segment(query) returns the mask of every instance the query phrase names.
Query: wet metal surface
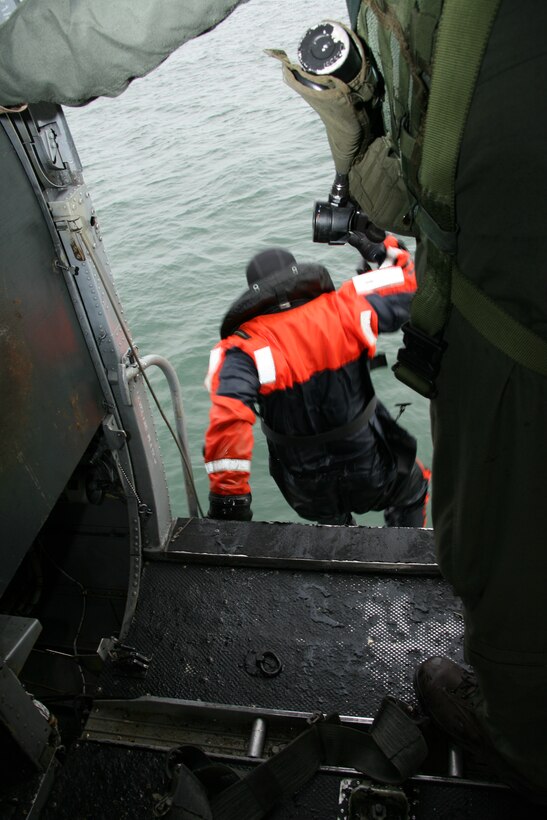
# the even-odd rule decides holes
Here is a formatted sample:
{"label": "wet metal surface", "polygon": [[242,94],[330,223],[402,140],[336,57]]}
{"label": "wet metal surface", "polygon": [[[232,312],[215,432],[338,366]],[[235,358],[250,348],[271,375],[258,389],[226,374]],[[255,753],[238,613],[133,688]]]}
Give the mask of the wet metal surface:
{"label": "wet metal surface", "polygon": [[319,526],[309,524],[268,522],[222,522],[206,519],[178,519],[169,546],[169,553],[184,552],[203,553],[221,556],[239,555],[254,556],[267,556],[271,559],[292,559],[385,562],[400,562],[424,564],[435,564],[433,530],[422,529]]}
{"label": "wet metal surface", "polygon": [[[350,715],[374,715],[385,693],[413,701],[412,678],[415,666],[423,659],[440,652],[460,661],[463,624],[458,603],[443,580],[431,578],[399,578],[244,568],[201,567],[158,562],[146,564],[137,614],[126,641],[152,660],[145,678],[139,679],[123,676],[107,663],[102,680],[102,696],[122,698],[150,695],[228,704],[308,711],[334,711]],[[245,660],[252,653],[274,652],[282,665],[282,671],[274,677],[250,675]]]}

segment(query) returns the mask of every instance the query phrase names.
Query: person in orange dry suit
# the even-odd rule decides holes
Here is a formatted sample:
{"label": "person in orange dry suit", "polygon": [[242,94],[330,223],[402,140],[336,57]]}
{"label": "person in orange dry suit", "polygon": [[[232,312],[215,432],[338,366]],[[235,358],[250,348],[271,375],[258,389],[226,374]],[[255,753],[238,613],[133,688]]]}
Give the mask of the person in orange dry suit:
{"label": "person in orange dry suit", "polygon": [[[257,254],[246,267],[248,290],[231,306],[221,325],[221,340],[212,351],[206,383],[211,395],[210,423],[205,437],[204,460],[210,483],[209,518],[245,520],[252,519],[250,477],[253,442],[252,427],[258,414],[268,442],[270,472],[288,503],[303,518],[321,523],[353,524],[352,514],[383,509],[387,526],[424,526],[429,473],[416,460],[416,440],[395,422],[374,394],[369,365],[375,353],[378,334],[396,332],[408,318],[409,305],[416,286],[413,260],[393,236],[386,237],[382,249],[385,260],[379,268],[359,273],[336,290],[327,269],[319,265],[298,263],[288,251],[275,247]],[[359,234],[351,242],[359,247]]]}

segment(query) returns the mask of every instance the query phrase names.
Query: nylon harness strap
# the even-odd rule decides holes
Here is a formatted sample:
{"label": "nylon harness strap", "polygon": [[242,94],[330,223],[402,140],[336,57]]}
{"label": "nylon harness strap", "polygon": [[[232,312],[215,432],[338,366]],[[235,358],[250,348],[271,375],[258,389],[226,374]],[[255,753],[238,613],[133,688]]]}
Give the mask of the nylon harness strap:
{"label": "nylon harness strap", "polygon": [[369,733],[343,726],[329,719],[316,722],[278,753],[261,764],[248,775],[213,798],[211,804],[214,820],[260,820],[278,800],[297,791],[311,778],[321,765],[351,767],[383,783],[398,784],[415,774],[427,755],[427,745],[419,727],[399,702],[389,697],[384,699]]}
{"label": "nylon harness strap", "polygon": [[424,139],[419,177],[425,208],[442,229],[449,231],[455,230],[455,177],[460,148],[471,102],[483,57],[498,8],[501,0],[445,0],[444,6],[439,26],[438,39],[434,54],[433,72],[425,125]]}
{"label": "nylon harness strap", "polygon": [[431,86],[426,117],[419,178],[421,189],[420,202],[415,219],[427,244],[427,273],[419,285],[411,307],[411,324],[431,336],[435,336],[441,332],[447,320],[450,306],[451,278],[456,247],[455,198],[454,193],[457,162],[470,105],[483,56],[500,0],[445,0],[435,48]]}
{"label": "nylon harness strap", "polygon": [[451,282],[456,248],[455,193],[455,177],[462,139],[480,67],[500,0],[445,0],[435,50],[431,86],[426,117],[421,163],[418,175],[421,189],[420,204],[416,216],[416,221],[427,242],[428,268],[422,287],[419,286],[411,308],[411,323],[432,337],[441,332],[448,318],[451,299]]}
{"label": "nylon harness strap", "polygon": [[[482,59],[501,0],[446,0],[440,23],[427,113],[419,178],[422,190],[421,202],[416,215],[416,221],[427,242],[427,272],[414,298],[411,309],[411,324],[433,338],[441,332],[448,318],[450,303],[454,304],[467,321],[488,341],[515,361],[542,375],[547,375],[547,342],[499,307],[478,287],[460,272],[455,263],[456,242],[455,187],[456,170],[464,130]],[[408,376],[415,386],[416,373]]]}
{"label": "nylon harness strap", "polygon": [[344,439],[363,428],[373,416],[377,402],[376,396],[373,397],[360,414],[347,424],[321,433],[301,436],[296,436],[280,433],[271,429],[261,418],[261,426],[266,438],[276,444],[287,445],[306,446],[320,444]]}
{"label": "nylon harness strap", "polygon": [[452,276],[452,301],[468,322],[474,327],[490,342],[513,360],[541,375],[547,376],[547,342],[537,334],[531,331],[499,307],[455,267]]}

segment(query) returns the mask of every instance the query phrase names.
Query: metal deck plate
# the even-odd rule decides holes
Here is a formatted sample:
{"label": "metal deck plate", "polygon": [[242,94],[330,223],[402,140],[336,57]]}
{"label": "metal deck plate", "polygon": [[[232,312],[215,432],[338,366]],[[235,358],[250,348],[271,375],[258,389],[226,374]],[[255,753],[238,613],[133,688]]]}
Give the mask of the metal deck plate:
{"label": "metal deck plate", "polygon": [[329,562],[335,567],[340,563],[357,565],[364,562],[383,562],[387,560],[394,563],[435,567],[436,562],[433,533],[431,529],[348,527],[279,522],[250,522],[218,521],[207,519],[178,519],[168,546],[167,557],[183,556],[190,553],[194,561],[200,555],[214,555],[223,559],[243,557],[250,559],[266,557],[272,561],[277,560],[289,562],[304,560],[310,563]]}
{"label": "metal deck plate", "polygon": [[[124,641],[151,660],[145,677],[133,677],[121,673],[114,663],[107,663],[102,677],[100,697],[130,698],[146,695],[240,705],[306,711],[334,711],[349,715],[373,716],[385,694],[413,701],[412,678],[417,663],[433,654],[445,654],[460,660],[463,624],[459,604],[441,578],[397,577],[240,567],[192,566],[177,563],[151,562],[145,566],[136,617]],[[271,678],[252,673],[249,657],[267,651],[275,654],[283,666],[280,674]]]}

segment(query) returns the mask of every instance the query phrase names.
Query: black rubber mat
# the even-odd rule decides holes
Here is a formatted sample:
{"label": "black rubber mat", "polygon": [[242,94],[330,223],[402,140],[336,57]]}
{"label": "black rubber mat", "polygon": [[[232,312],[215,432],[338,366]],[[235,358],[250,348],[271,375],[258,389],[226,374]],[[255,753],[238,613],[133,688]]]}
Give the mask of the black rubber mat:
{"label": "black rubber mat", "polygon": [[[151,660],[145,677],[130,677],[112,663],[106,665],[101,682],[101,697],[129,698],[147,695],[288,710],[337,712],[350,715],[373,716],[386,693],[412,702],[412,675],[418,662],[436,653],[460,660],[463,624],[458,602],[440,578],[395,577],[210,566],[190,566],[176,563],[150,562],[145,565],[136,617],[124,642]],[[263,652],[273,653],[283,667],[276,677],[261,677],[252,661]]]}

